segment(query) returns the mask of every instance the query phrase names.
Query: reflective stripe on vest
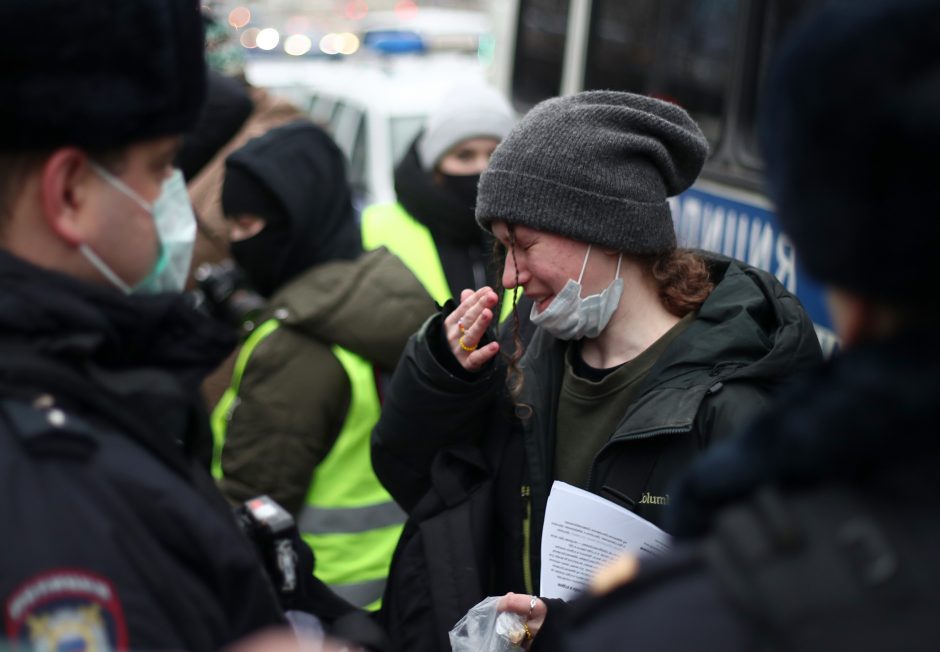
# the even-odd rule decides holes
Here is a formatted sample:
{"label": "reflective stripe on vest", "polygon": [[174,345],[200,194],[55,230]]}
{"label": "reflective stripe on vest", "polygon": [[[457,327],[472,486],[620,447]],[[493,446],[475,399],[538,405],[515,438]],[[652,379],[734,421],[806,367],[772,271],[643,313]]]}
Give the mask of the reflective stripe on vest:
{"label": "reflective stripe on vest", "polygon": [[[370,206],[362,213],[362,232],[363,246],[367,251],[384,246],[401,259],[419,280],[437,304],[443,305],[452,295],[433,237],[428,229],[414,218],[398,203],[387,203]],[[504,295],[501,308],[500,321],[505,320],[512,312],[512,292],[507,290]]]}
{"label": "reflective stripe on vest", "polygon": [[218,480],[222,478],[221,455],[227,428],[234,410],[238,404],[238,393],[242,377],[250,357],[257,345],[272,332],[278,328],[279,322],[275,319],[270,319],[255,328],[243,344],[234,365],[232,380],[229,387],[225,391],[211,414],[210,421],[213,433],[213,451],[211,469],[212,475]]}
{"label": "reflective stripe on vest", "polygon": [[[372,610],[379,608],[391,559],[405,520],[405,515],[380,484],[371,467],[370,442],[371,431],[378,419],[380,406],[373,368],[368,361],[339,346],[333,346],[331,351],[340,362],[350,381],[351,399],[344,425],[331,450],[316,468],[306,499],[306,504],[297,519],[302,538],[314,551],[316,559],[316,575],[334,591],[355,605]],[[256,328],[245,342],[236,360],[232,382],[212,413],[214,439],[213,472],[216,478],[222,478],[221,455],[227,426],[237,405],[240,383],[251,355],[259,343],[279,326],[279,321],[271,319]]]}
{"label": "reflective stripe on vest", "polygon": [[301,535],[314,551],[316,558],[317,576],[339,594],[357,606],[372,609],[378,608],[391,560],[406,517],[375,476],[371,463],[370,436],[381,411],[373,366],[366,359],[335,345],[332,351],[343,366],[350,380],[351,401],[343,429],[330,451],[317,468],[306,499],[306,506],[300,516]]}

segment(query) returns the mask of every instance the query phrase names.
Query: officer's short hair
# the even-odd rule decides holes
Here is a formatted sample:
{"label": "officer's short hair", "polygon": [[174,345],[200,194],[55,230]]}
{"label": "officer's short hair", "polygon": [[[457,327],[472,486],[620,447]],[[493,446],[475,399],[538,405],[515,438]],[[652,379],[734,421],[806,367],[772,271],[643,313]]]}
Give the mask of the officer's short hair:
{"label": "officer's short hair", "polygon": [[[48,149],[41,150],[28,150],[16,152],[0,152],[0,244],[4,239],[4,229],[10,218],[14,204],[26,178],[33,172],[42,166],[54,150]],[[127,146],[88,151],[89,158],[115,172],[119,172],[121,163],[127,151]]]}

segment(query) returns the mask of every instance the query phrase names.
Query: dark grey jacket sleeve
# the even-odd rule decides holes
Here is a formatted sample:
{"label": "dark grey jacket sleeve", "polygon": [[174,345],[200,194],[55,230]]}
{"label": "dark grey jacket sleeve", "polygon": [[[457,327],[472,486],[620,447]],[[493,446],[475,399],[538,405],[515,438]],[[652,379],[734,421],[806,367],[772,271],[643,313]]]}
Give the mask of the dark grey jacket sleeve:
{"label": "dark grey jacket sleeve", "polygon": [[449,446],[477,440],[490,425],[494,405],[502,387],[500,366],[496,365],[476,375],[457,376],[440,359],[452,353],[440,344],[443,315],[439,314],[430,318],[409,341],[387,391],[381,417],[372,434],[372,461],[376,475],[401,507],[408,512],[427,490],[431,463],[438,451]]}

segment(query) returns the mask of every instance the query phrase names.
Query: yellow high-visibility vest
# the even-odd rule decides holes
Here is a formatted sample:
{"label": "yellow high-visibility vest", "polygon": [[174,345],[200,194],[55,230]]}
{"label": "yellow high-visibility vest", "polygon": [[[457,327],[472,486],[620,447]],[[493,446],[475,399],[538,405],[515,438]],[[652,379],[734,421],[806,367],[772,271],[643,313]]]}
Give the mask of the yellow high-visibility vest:
{"label": "yellow high-visibility vest", "polygon": [[[392,556],[401,533],[406,517],[381,484],[372,470],[370,448],[371,432],[381,412],[373,367],[367,360],[339,346],[332,346],[332,352],[342,365],[350,381],[351,401],[342,430],[330,451],[314,472],[302,511],[298,515],[297,524],[303,539],[313,549],[316,561],[315,575],[339,595],[356,606],[371,610],[379,609]],[[270,319],[256,328],[245,342],[236,361],[232,382],[212,413],[214,444],[212,471],[216,478],[222,478],[221,455],[227,427],[237,403],[240,383],[251,354],[258,344],[279,327],[277,319]]]}

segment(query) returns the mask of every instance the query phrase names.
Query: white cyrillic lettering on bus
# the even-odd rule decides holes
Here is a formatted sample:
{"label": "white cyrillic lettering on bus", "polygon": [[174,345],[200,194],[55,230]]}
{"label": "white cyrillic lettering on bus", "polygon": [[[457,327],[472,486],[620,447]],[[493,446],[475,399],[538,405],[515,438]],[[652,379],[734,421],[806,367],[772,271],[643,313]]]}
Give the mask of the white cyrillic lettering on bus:
{"label": "white cyrillic lettering on bus", "polygon": [[704,209],[702,232],[700,247],[705,250],[717,252],[721,251],[722,241],[724,227],[725,209],[721,206],[717,206],[711,203],[706,203]]}
{"label": "white cyrillic lettering on bus", "polygon": [[671,212],[675,230],[678,234],[679,228],[679,220],[681,208],[681,202],[678,196],[666,198]]}
{"label": "white cyrillic lettering on bus", "polygon": [[742,261],[746,260],[747,248],[747,242],[749,218],[745,213],[738,216],[737,235],[737,239],[734,257],[735,258]]}
{"label": "white cyrillic lettering on bus", "polygon": [[694,247],[699,240],[701,225],[701,220],[702,206],[701,201],[693,197],[689,197],[684,200],[682,205],[681,232],[679,235],[679,239],[683,246],[689,246]]}
{"label": "white cyrillic lettering on bus", "polygon": [[776,256],[777,266],[775,274],[778,279],[787,289],[791,293],[796,294],[797,290],[797,282],[796,259],[795,247],[789,237],[782,233],[778,237],[776,243]]}
{"label": "white cyrillic lettering on bus", "polygon": [[772,260],[774,240],[774,234],[773,229],[769,223],[764,223],[755,218],[751,223],[748,255],[747,262],[751,265],[758,268],[770,271]]}
{"label": "white cyrillic lettering on bus", "polygon": [[737,217],[737,212],[732,209],[728,213],[725,219],[724,243],[721,252],[728,257],[734,257],[734,242],[738,218]]}

